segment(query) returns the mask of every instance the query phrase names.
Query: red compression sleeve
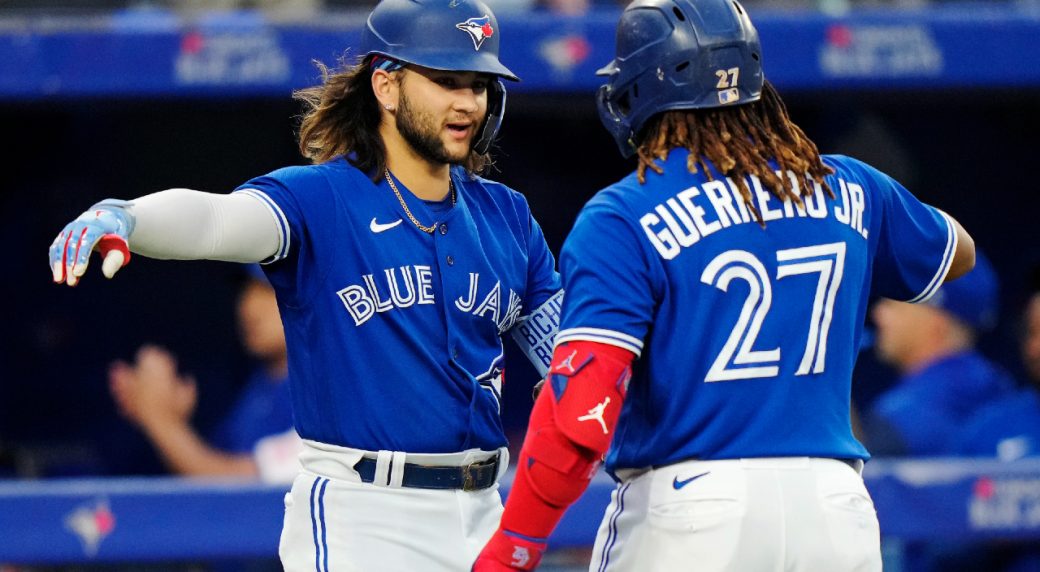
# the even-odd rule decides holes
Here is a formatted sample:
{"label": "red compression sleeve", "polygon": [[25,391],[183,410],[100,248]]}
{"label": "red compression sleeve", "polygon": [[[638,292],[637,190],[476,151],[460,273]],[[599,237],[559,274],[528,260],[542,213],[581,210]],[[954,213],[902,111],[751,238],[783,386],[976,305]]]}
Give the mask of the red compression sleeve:
{"label": "red compression sleeve", "polygon": [[478,559],[474,571],[533,570],[544,552],[546,540],[566,510],[586,489],[608,447],[626,390],[634,354],[621,348],[593,342],[580,341],[565,343],[556,349],[545,387],[536,401],[518,463],[518,467],[499,528]]}
{"label": "red compression sleeve", "polygon": [[631,365],[635,354],[617,347],[593,342],[579,341],[562,344],[554,354],[554,360],[548,378],[556,403],[554,414],[555,426],[572,442],[602,455],[609,447],[631,376]]}

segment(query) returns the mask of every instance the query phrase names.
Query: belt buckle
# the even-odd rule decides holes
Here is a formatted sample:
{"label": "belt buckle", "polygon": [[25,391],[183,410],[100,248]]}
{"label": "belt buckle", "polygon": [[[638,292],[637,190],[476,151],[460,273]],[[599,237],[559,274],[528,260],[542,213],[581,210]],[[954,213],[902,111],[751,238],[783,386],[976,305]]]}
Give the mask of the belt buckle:
{"label": "belt buckle", "polygon": [[462,491],[469,491],[478,490],[478,484],[475,479],[474,475],[485,469],[490,469],[497,470],[498,456],[480,461],[471,463],[461,468],[463,478]]}
{"label": "belt buckle", "polygon": [[476,484],[473,475],[474,466],[478,463],[472,463],[461,468],[463,480],[462,489],[464,491],[471,491],[476,490]]}

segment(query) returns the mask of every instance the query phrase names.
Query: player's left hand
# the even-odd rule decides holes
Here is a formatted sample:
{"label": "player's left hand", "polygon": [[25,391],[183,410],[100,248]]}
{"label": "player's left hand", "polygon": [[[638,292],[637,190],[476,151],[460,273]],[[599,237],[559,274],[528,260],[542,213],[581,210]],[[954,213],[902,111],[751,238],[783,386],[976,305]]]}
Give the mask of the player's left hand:
{"label": "player's left hand", "polygon": [[481,552],[471,569],[471,572],[496,572],[531,571],[536,569],[547,548],[546,542],[511,533],[499,528]]}
{"label": "player's left hand", "polygon": [[65,227],[52,243],[49,249],[49,260],[55,284],[64,282],[73,287],[86,271],[91,253],[96,247],[103,257],[102,270],[105,276],[110,278],[130,260],[128,238],[134,227],[134,217],[126,208],[130,204],[125,201],[109,199],[96,204]]}
{"label": "player's left hand", "polygon": [[140,427],[157,431],[171,425],[186,425],[195,409],[197,401],[197,385],[193,377],[179,375],[176,358],[166,350],[156,346],[146,345],[137,351],[135,363],[116,361],[109,367],[109,380],[110,390],[122,415]]}

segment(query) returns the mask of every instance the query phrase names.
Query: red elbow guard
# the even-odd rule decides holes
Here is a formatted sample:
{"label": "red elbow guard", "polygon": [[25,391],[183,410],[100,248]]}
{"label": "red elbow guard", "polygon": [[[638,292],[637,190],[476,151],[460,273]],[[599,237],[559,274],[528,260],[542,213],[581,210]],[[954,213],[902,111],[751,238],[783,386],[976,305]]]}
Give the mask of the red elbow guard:
{"label": "red elbow guard", "polygon": [[548,384],[556,403],[555,414],[556,425],[568,439],[600,455],[604,454],[609,447],[631,376],[631,364],[636,356],[630,351],[610,345],[587,341],[566,342],[556,348],[548,378]]}
{"label": "red elbow guard", "polygon": [[[546,388],[539,396],[532,413],[518,468],[501,523],[501,532],[517,533],[530,538],[547,538],[567,507],[581,496],[599,465],[603,453],[608,449],[627,387],[634,354],[626,350],[593,342],[569,342],[556,349]],[[500,549],[499,562],[506,562],[510,551]],[[497,544],[508,548],[514,545],[504,541]]]}
{"label": "red elbow guard", "polygon": [[[599,464],[599,455],[572,442],[559,431],[554,422],[554,399],[550,392],[544,390],[536,401],[523,447],[520,454],[517,471],[507,501],[501,524],[502,531],[521,534],[529,538],[547,538],[565,511],[584,491]],[[499,554],[499,560],[505,562],[507,551]]]}

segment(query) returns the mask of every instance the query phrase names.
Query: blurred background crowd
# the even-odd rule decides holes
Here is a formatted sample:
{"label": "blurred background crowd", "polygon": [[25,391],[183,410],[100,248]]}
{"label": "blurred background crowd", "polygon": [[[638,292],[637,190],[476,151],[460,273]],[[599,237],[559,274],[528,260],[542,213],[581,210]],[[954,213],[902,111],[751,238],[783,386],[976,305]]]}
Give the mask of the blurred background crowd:
{"label": "blurred background crowd", "polygon": [[[294,473],[295,444],[287,400],[285,350],[271,290],[255,268],[223,263],[161,262],[138,258],[110,284],[96,270],[75,290],[51,286],[43,254],[56,232],[85,205],[108,196],[126,198],[170,187],[229,190],[251,177],[284,165],[302,163],[293,136],[295,105],[287,93],[230,98],[114,97],[60,98],[0,98],[0,123],[9,137],[0,202],[9,269],[0,288],[7,306],[0,314],[0,479],[146,475],[236,475],[282,483]],[[1040,207],[1029,172],[1040,118],[1036,85],[1019,89],[784,91],[794,117],[826,152],[854,155],[893,175],[924,200],[951,212],[972,232],[983,255],[971,276],[945,286],[930,303],[916,306],[885,300],[870,300],[869,343],[861,350],[851,403],[861,440],[879,458],[978,457],[1011,462],[1040,455],[1040,263],[1035,216]],[[628,172],[596,118],[592,95],[549,91],[511,93],[494,177],[526,194],[556,254],[580,206],[598,189]],[[0,25],[26,15],[166,11],[185,17],[228,10],[257,10],[274,20],[313,18],[329,11],[367,10],[374,2],[365,0],[0,0]],[[1040,564],[1016,549],[994,554],[936,547],[921,556],[920,570],[1040,570]],[[521,357],[508,355],[503,416],[517,446],[522,441],[535,374]],[[932,3],[925,0],[746,0],[748,9],[824,11],[833,14],[859,8],[916,9]],[[570,16],[621,6],[614,0],[487,0],[497,10],[543,11]],[[1007,5],[1036,9],[1036,0],[1008,0]]]}
{"label": "blurred background crowd", "polygon": [[[95,10],[141,10],[164,9],[187,13],[203,11],[242,9],[258,9],[288,18],[305,18],[321,10],[338,10],[365,9],[375,5],[378,0],[1,0],[0,9],[43,10],[61,13],[68,13]],[[965,0],[749,0],[743,3],[750,9],[765,7],[780,9],[805,9],[839,13],[854,8],[873,7],[913,9],[931,4],[963,2]],[[579,14],[593,8],[624,6],[627,2],[623,0],[492,0],[487,3],[498,13],[504,10],[543,10],[564,14]],[[1035,5],[1038,0],[1002,0],[1012,4]]]}

